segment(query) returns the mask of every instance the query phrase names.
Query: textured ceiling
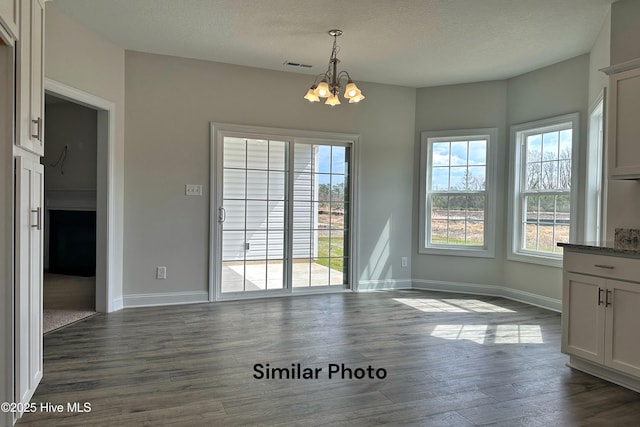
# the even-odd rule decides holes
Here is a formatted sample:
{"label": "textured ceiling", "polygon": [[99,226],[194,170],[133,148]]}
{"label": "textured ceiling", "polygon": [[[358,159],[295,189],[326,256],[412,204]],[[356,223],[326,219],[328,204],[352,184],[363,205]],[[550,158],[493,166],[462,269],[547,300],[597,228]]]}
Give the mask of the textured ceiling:
{"label": "textured ceiling", "polygon": [[[209,60],[269,69],[318,74],[326,70],[332,42],[328,29],[341,28],[345,33],[339,38],[341,69],[347,69],[355,80],[420,87],[508,78],[588,52],[596,38],[613,0],[271,0],[54,0],[48,3],[113,43],[130,50]],[[314,65],[311,69],[284,67],[285,61]]]}

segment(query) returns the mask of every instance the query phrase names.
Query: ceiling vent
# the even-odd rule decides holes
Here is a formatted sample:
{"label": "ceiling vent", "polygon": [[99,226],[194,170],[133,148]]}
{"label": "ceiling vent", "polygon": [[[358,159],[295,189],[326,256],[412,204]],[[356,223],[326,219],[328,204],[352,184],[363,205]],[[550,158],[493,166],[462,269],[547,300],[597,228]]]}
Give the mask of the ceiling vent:
{"label": "ceiling vent", "polygon": [[312,68],[313,66],[308,64],[296,63],[298,62],[285,61],[283,64],[284,66],[302,68]]}

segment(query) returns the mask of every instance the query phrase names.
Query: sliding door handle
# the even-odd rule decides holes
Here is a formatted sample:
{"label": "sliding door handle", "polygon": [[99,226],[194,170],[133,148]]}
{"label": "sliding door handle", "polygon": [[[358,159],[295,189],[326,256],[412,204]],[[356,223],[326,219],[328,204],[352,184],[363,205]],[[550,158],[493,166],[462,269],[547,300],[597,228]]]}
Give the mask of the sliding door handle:
{"label": "sliding door handle", "polygon": [[41,207],[37,207],[39,208],[33,209],[32,208],[31,212],[36,214],[36,222],[35,224],[31,224],[31,227],[36,229],[37,230],[41,230],[42,223],[41,218],[42,220],[42,214]]}
{"label": "sliding door handle", "polygon": [[32,119],[32,123],[36,125],[36,130],[35,134],[32,133],[31,137],[36,139],[41,142],[42,142],[41,136],[42,124],[42,119],[43,118],[39,117],[37,119],[33,120]]}
{"label": "sliding door handle", "polygon": [[226,211],[224,207],[220,207],[219,210],[218,222],[223,223],[226,221]]}

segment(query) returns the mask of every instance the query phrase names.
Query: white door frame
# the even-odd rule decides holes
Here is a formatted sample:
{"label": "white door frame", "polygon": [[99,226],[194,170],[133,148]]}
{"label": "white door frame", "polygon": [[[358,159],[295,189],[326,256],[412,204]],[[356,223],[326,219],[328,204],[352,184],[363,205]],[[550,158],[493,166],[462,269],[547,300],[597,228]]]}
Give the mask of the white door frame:
{"label": "white door frame", "polygon": [[[9,88],[15,88],[15,78],[14,74],[16,49],[13,38],[0,24],[0,38],[6,46],[2,48],[1,54],[5,57],[0,60],[0,90],[5,91],[3,96],[0,96],[0,245],[0,349],[0,403],[14,401],[14,270],[14,172],[15,168],[13,152],[14,146],[14,133],[15,118],[14,114],[15,102],[14,91]],[[13,413],[0,411],[0,426],[9,426],[13,424]]]}
{"label": "white door frame", "polygon": [[114,244],[117,240],[116,235],[118,231],[115,213],[114,153],[115,141],[115,103],[53,80],[45,78],[45,91],[59,97],[87,107],[97,111],[97,177],[96,200],[96,312],[111,312],[122,308],[121,299],[115,298],[117,294],[115,287],[119,281],[115,279],[122,276],[122,272],[116,270],[119,263],[115,262]]}

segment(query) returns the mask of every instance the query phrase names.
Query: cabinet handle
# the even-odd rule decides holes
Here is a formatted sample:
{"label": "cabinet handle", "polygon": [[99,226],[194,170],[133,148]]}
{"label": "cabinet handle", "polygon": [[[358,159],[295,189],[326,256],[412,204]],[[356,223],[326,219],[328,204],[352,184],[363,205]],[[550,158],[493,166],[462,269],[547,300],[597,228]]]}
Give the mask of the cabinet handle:
{"label": "cabinet handle", "polygon": [[602,288],[598,288],[598,306],[602,305],[603,301],[602,300],[602,294],[603,290]]}
{"label": "cabinet handle", "polygon": [[612,270],[616,267],[610,265],[606,265],[596,264],[594,266],[598,268],[608,269]]}
{"label": "cabinet handle", "polygon": [[41,142],[42,142],[41,137],[42,119],[43,118],[39,117],[35,120],[32,120],[32,123],[36,125],[36,133],[31,135],[31,137],[36,139]]}
{"label": "cabinet handle", "polygon": [[607,290],[606,292],[605,301],[605,307],[608,307],[612,305],[612,302],[610,300],[610,296],[612,292],[611,290]]}
{"label": "cabinet handle", "polygon": [[32,209],[31,211],[32,213],[36,213],[36,224],[32,224],[31,226],[32,228],[36,228],[37,230],[41,230],[41,208],[39,207],[35,209]]}

